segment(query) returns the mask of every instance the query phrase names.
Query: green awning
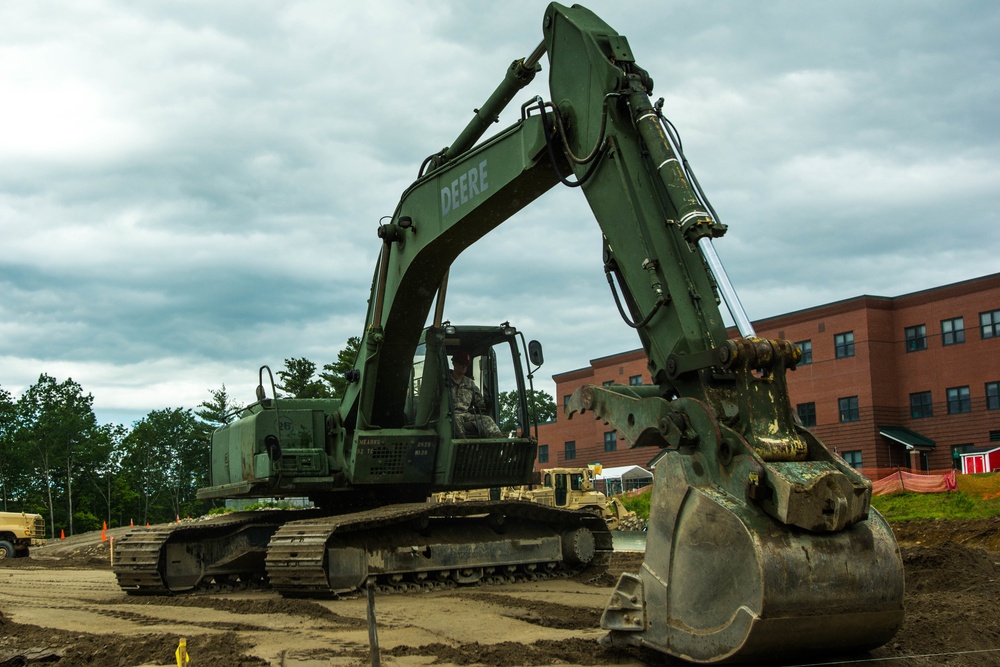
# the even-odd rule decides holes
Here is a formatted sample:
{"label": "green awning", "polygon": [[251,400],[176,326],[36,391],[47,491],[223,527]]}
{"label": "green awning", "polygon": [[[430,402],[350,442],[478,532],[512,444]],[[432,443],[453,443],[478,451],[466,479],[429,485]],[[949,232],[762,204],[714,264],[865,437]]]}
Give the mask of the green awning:
{"label": "green awning", "polygon": [[883,436],[889,439],[904,445],[909,449],[917,448],[919,449],[930,448],[934,448],[936,444],[934,440],[906,428],[895,426],[879,426],[879,433]]}

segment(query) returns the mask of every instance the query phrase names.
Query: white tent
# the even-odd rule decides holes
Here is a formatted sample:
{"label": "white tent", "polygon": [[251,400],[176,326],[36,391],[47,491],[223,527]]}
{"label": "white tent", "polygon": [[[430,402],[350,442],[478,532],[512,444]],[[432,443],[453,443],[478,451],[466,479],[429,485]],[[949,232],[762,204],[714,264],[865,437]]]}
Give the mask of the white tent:
{"label": "white tent", "polygon": [[636,465],[602,468],[601,474],[595,476],[598,489],[609,495],[613,495],[646,486],[652,483],[653,475],[650,471]]}

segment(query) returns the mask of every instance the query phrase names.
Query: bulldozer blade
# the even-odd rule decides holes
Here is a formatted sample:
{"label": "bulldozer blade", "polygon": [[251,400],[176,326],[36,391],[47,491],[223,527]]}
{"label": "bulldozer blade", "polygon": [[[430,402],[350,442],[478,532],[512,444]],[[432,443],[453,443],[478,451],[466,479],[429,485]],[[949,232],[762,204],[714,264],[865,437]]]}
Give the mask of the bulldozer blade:
{"label": "bulldozer blade", "polygon": [[645,559],[638,574],[623,573],[604,611],[600,625],[610,633],[602,640],[605,645],[645,647],[694,662],[707,663],[800,657],[811,654],[864,651],[884,644],[897,632],[903,621],[903,569],[899,548],[885,520],[872,508],[868,518],[837,532],[816,533],[782,524],[746,499],[723,493],[718,486],[696,483],[699,456],[666,455],[656,467]]}

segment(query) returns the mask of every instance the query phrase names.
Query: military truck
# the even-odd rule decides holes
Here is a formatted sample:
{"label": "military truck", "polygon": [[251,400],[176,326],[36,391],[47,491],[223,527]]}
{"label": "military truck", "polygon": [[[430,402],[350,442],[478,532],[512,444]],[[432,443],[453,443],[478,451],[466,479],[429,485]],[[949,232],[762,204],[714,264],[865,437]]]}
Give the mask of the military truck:
{"label": "military truck", "polygon": [[27,557],[32,546],[38,546],[43,543],[44,529],[44,518],[38,514],[6,512],[0,512],[0,560],[8,558]]}

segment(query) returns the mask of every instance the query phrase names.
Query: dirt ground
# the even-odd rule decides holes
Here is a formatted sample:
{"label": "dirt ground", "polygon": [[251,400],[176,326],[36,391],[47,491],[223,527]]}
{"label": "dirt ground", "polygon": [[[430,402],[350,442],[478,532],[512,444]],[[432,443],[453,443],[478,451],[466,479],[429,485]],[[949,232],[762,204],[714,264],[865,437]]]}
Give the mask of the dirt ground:
{"label": "dirt ground", "polygon": [[[365,600],[320,600],[284,599],[269,590],[168,597],[129,597],[118,589],[108,561],[108,546],[93,534],[52,541],[34,551],[31,558],[0,561],[0,667],[50,662],[60,667],[174,665],[179,639],[185,638],[191,664],[224,667],[261,665],[362,667],[371,664]],[[375,607],[382,664],[391,667],[482,665],[677,665],[682,663],[657,656],[608,650],[599,646],[599,618],[614,579],[608,575],[607,586],[596,586],[565,579],[456,589],[419,594],[378,596]],[[913,667],[945,664],[960,667],[1000,665],[1000,625],[997,614],[1000,591],[1000,518],[964,522],[910,522],[893,525],[904,555],[906,582],[906,622],[891,643],[851,662],[818,661],[811,664],[872,664]],[[641,554],[615,554],[610,574],[639,568]]]}

